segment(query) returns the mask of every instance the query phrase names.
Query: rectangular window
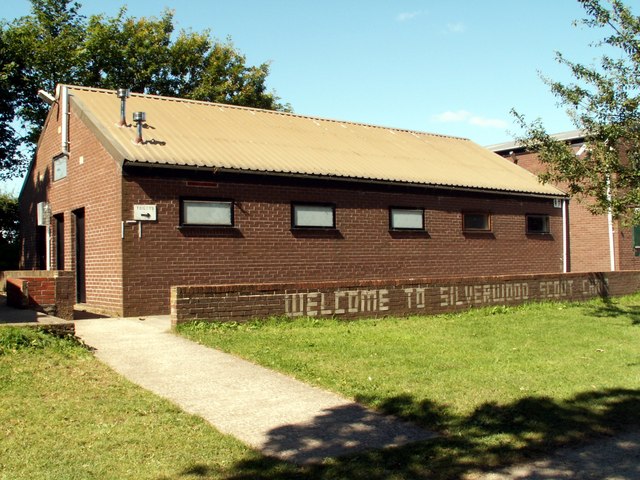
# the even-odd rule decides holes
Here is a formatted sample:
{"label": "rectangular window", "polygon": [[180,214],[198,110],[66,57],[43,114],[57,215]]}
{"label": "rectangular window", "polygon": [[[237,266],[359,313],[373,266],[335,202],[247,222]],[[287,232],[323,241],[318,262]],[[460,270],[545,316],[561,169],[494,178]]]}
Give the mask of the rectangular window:
{"label": "rectangular window", "polygon": [[65,178],[67,175],[67,159],[69,158],[65,155],[59,155],[53,158],[53,180],[56,181]]}
{"label": "rectangular window", "polygon": [[181,226],[218,226],[229,227],[234,225],[233,202],[226,200],[199,200],[183,199],[181,207]]}
{"label": "rectangular window", "polygon": [[481,232],[486,231],[491,231],[491,226],[490,215],[487,213],[463,213],[463,231],[477,231]]}
{"label": "rectangular window", "polygon": [[292,204],[292,228],[335,228],[335,205],[319,204]]}
{"label": "rectangular window", "polygon": [[639,258],[640,254],[640,226],[634,224],[633,229],[633,238],[634,256]]}
{"label": "rectangular window", "polygon": [[425,230],[424,219],[424,209],[399,208],[390,208],[390,230]]}
{"label": "rectangular window", "polygon": [[526,215],[526,234],[546,234],[550,233],[549,216],[547,215]]}

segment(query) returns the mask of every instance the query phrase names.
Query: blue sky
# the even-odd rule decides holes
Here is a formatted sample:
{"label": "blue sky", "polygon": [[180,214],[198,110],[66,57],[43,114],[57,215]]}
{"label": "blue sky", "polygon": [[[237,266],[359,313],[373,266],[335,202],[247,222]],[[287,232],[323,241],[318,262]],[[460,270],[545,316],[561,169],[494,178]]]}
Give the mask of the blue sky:
{"label": "blue sky", "polygon": [[[325,0],[321,1],[293,0],[161,0],[111,1],[83,0],[82,14],[106,13],[112,16],[125,4],[131,16],[159,16],[165,7],[174,10],[177,29],[210,30],[213,37],[221,39],[230,38],[251,64],[272,62],[268,85],[300,114],[466,137],[482,145],[511,140],[517,130],[509,110],[514,108],[531,119],[541,117],[551,133],[575,128],[539,76],[540,72],[553,79],[568,80],[571,76],[554,59],[554,51],[562,51],[568,58],[593,63],[600,53],[588,44],[597,38],[593,30],[572,25],[573,21],[584,17],[583,9],[576,0],[388,0]],[[8,21],[29,13],[30,3],[26,0],[13,0],[3,5],[1,16]]]}

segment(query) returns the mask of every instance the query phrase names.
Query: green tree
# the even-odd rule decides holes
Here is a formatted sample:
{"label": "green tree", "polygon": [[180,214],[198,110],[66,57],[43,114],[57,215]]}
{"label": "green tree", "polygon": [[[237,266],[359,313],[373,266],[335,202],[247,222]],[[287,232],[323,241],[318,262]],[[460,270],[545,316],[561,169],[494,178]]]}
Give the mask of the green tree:
{"label": "green tree", "polygon": [[5,193],[0,195],[0,270],[17,269],[19,261],[19,211],[17,198]]}
{"label": "green tree", "polygon": [[565,107],[576,128],[584,131],[587,148],[584,155],[578,156],[565,144],[552,138],[546,131],[540,119],[530,123],[520,114],[513,112],[519,124],[526,132],[520,140],[529,150],[536,151],[547,169],[540,179],[562,184],[569,193],[586,201],[594,214],[610,211],[617,217],[632,216],[635,208],[640,207],[640,100],[640,19],[620,0],[609,0],[606,6],[599,0],[579,0],[588,17],[573,24],[596,29],[602,36],[602,40],[592,45],[602,52],[598,65],[586,65],[568,60],[562,53],[556,52],[557,61],[569,69],[574,80],[569,84],[543,78],[561,105]]}
{"label": "green tree", "polygon": [[[114,89],[125,87],[132,91],[279,110],[290,110],[290,106],[281,104],[278,97],[265,86],[270,64],[247,65],[246,59],[228,39],[223,42],[213,39],[209,30],[200,33],[183,30],[174,35],[173,11],[165,10],[160,17],[129,17],[124,7],[113,18],[102,14],[87,18],[80,14],[81,4],[67,0],[31,0],[32,14],[0,25],[0,179],[18,176],[25,171],[49,107],[35,96],[39,88],[53,93],[56,84],[63,83]],[[15,131],[14,125],[21,125],[20,132]]]}

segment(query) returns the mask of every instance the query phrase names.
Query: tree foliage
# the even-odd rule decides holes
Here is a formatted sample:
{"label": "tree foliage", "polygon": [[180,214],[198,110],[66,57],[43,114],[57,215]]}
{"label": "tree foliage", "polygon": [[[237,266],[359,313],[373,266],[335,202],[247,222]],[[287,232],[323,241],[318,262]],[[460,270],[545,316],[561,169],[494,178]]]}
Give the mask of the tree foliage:
{"label": "tree foliage", "polygon": [[252,67],[229,39],[219,41],[212,38],[210,32],[174,31],[173,12],[166,9],[160,17],[131,18],[123,7],[114,18],[101,14],[87,18],[80,13],[81,4],[67,0],[31,0],[32,14],[12,21],[0,23],[0,163],[0,178],[10,178],[24,173],[49,107],[35,96],[40,88],[52,93],[59,83],[114,89],[130,87],[131,91],[279,110],[290,110],[290,106],[281,104],[275,93],[267,91],[266,80],[270,70],[268,62]]}
{"label": "tree foliage", "polygon": [[0,270],[17,269],[19,260],[19,211],[17,198],[5,193],[0,195]]}
{"label": "tree foliage", "polygon": [[568,84],[543,78],[561,105],[565,107],[576,128],[584,131],[587,148],[583,155],[578,156],[565,144],[552,138],[545,130],[541,120],[528,123],[523,116],[514,111],[517,121],[525,131],[525,136],[519,140],[530,150],[538,152],[541,160],[547,167],[547,172],[541,176],[541,180],[560,183],[568,192],[587,202],[594,213],[612,212],[615,217],[632,217],[636,208],[640,206],[640,113],[638,109],[640,102],[640,19],[620,0],[608,0],[606,4],[599,0],[579,0],[588,17],[574,24],[596,29],[602,36],[602,40],[592,45],[602,52],[597,65],[586,65],[569,60],[562,53],[556,52],[556,60],[570,70],[574,81]]}

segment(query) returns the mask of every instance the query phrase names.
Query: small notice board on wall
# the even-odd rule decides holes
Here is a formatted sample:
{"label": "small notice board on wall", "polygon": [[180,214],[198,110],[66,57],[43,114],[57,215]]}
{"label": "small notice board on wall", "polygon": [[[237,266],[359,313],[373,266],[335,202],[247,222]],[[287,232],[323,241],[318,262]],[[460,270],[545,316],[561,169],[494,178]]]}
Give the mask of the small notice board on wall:
{"label": "small notice board on wall", "polygon": [[133,216],[134,220],[139,221],[157,221],[156,210],[156,205],[143,205],[137,204],[139,205],[134,205],[134,209]]}

